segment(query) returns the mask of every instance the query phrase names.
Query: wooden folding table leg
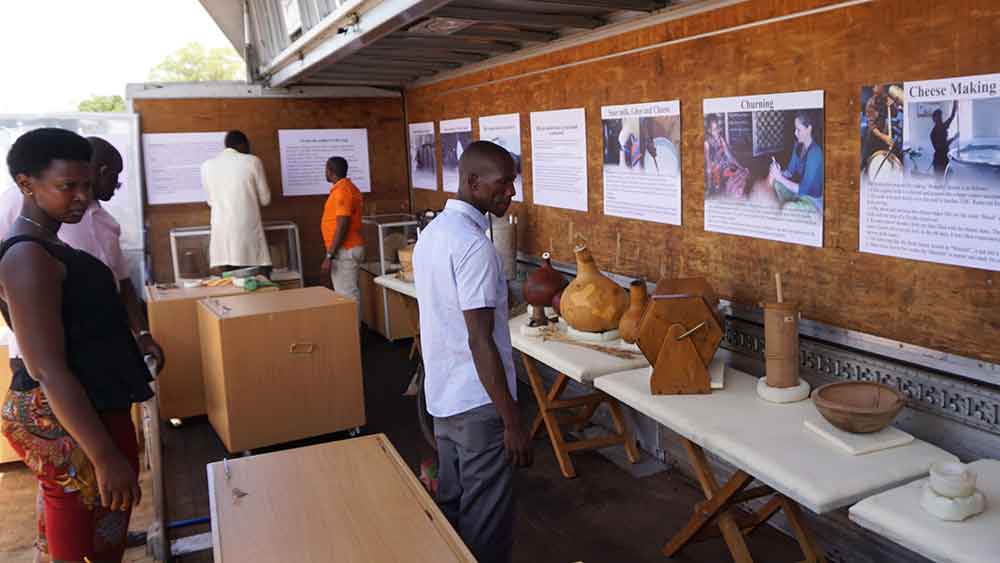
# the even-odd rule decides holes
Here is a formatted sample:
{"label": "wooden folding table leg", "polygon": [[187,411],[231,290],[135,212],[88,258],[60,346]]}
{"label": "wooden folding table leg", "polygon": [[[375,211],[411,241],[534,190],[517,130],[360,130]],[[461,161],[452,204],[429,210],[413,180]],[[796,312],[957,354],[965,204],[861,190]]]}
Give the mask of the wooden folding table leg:
{"label": "wooden folding table leg", "polygon": [[825,563],[825,558],[822,551],[816,544],[808,527],[803,519],[799,505],[786,497],[781,496],[783,509],[786,517],[794,532],[797,540],[805,556],[804,563]]}
{"label": "wooden folding table leg", "polygon": [[737,471],[721,491],[702,448],[682,437],[682,442],[687,452],[693,468],[707,500],[692,517],[687,526],[664,546],[663,553],[668,556],[672,556],[688,543],[711,518],[705,517],[717,514],[717,523],[734,561],[738,563],[752,563],[753,559],[746,544],[742,531],[725,505],[729,498],[738,493],[752,481],[752,477],[742,471]]}
{"label": "wooden folding table leg", "polygon": [[618,400],[608,395],[606,401],[610,409],[612,420],[616,431],[624,440],[624,447],[627,457],[632,464],[636,463],[639,459],[639,454],[634,440],[632,434],[626,425],[621,407]]}
{"label": "wooden folding table leg", "polygon": [[541,412],[548,407],[550,402],[558,399],[560,395],[568,384],[569,378],[562,374],[560,374],[547,394],[547,400],[544,406],[539,403],[539,413],[534,419],[531,430],[531,437],[534,438],[542,425],[543,420],[541,416]]}
{"label": "wooden folding table leg", "polygon": [[572,478],[576,476],[575,470],[566,447],[560,427],[553,411],[549,410],[548,405],[549,401],[540,376],[537,371],[534,362],[529,356],[522,354],[522,358],[526,369],[531,387],[540,411],[539,415],[544,423],[552,446],[562,473],[567,478]]}

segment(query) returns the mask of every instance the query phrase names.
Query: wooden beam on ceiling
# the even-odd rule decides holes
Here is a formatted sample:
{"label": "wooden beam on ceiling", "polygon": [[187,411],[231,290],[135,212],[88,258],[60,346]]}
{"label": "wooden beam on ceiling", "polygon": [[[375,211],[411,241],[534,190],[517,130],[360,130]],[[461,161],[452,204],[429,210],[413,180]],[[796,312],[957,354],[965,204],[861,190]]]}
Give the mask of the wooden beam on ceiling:
{"label": "wooden beam on ceiling", "polygon": [[381,45],[394,47],[405,53],[408,48],[415,47],[439,48],[457,51],[491,54],[509,53],[518,50],[518,46],[510,43],[501,43],[483,39],[403,33],[395,33],[376,42]]}
{"label": "wooden beam on ceiling", "polygon": [[387,57],[406,56],[412,58],[416,57],[425,60],[444,61],[464,63],[479,62],[489,58],[488,55],[477,53],[463,53],[451,51],[446,49],[424,48],[410,47],[405,53],[401,53],[399,49],[388,47],[382,47],[376,43],[357,52],[360,54],[368,54],[383,57]]}
{"label": "wooden beam on ceiling", "polygon": [[395,57],[382,57],[371,55],[369,57],[367,51],[362,51],[362,55],[354,55],[347,58],[344,62],[348,64],[357,65],[366,65],[372,68],[387,68],[435,70],[453,69],[462,66],[457,62],[441,60],[422,60],[416,57],[406,59]]}
{"label": "wooden beam on ceiling", "polygon": [[507,30],[479,25],[477,25],[461,30],[450,35],[452,37],[465,37],[487,39],[510,42],[530,42],[545,43],[559,38],[558,34],[549,32],[518,29],[511,29]]}
{"label": "wooden beam on ceiling", "polygon": [[657,0],[534,0],[532,1],[548,4],[597,8],[603,8],[609,11],[622,10],[630,11],[651,12],[661,9],[672,3],[671,1]]}
{"label": "wooden beam on ceiling", "polygon": [[594,29],[604,24],[601,19],[582,15],[534,12],[446,6],[434,12],[434,16],[473,20],[483,22],[507,24],[518,26],[588,29]]}
{"label": "wooden beam on ceiling", "polygon": [[384,76],[395,76],[408,77],[429,76],[434,74],[438,71],[434,69],[402,69],[371,65],[353,64],[347,62],[343,62],[323,69],[320,73],[327,76],[334,76],[341,73],[354,74],[374,74]]}

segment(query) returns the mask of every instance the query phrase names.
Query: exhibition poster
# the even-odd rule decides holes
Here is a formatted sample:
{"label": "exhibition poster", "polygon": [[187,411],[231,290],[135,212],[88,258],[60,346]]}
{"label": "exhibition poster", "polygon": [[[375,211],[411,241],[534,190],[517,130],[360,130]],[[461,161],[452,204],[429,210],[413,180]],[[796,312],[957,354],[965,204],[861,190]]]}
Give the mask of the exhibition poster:
{"label": "exhibition poster", "polygon": [[681,211],[680,102],[675,100],[661,102],[602,107],[604,214],[614,216],[675,225],[681,225]]}
{"label": "exhibition poster", "polygon": [[888,83],[862,87],[860,103],[861,164],[860,189],[860,251],[877,254],[1000,271],[1000,74],[994,74],[913,82]]}
{"label": "exhibition poster", "polygon": [[581,108],[538,112],[530,113],[531,132],[533,200],[535,204],[587,212],[588,208],[588,190],[585,109]]}
{"label": "exhibition poster", "polygon": [[442,151],[442,179],[444,191],[452,193],[457,193],[459,186],[459,169],[458,164],[463,152],[472,141],[472,123],[470,117],[439,121]]}
{"label": "exhibition poster", "polygon": [[147,200],[150,205],[203,202],[207,199],[201,181],[201,164],[220,154],[224,148],[225,132],[199,132],[197,133],[155,133],[142,135],[143,154],[146,183]]}
{"label": "exhibition poster", "polygon": [[705,209],[704,230],[820,247],[823,243],[824,169],[825,157],[823,91],[800,92],[708,99],[703,101],[704,121]]}
{"label": "exhibition poster", "polygon": [[433,122],[409,123],[410,165],[412,187],[418,189],[437,190],[437,168]]}
{"label": "exhibition poster", "polygon": [[517,174],[515,181],[515,194],[512,201],[523,201],[522,160],[520,121],[520,114],[514,113],[479,117],[479,139],[497,144],[505,148],[511,155],[514,161]]}
{"label": "exhibition poster", "polygon": [[283,196],[328,195],[332,185],[326,180],[326,162],[332,157],[337,156],[345,158],[348,164],[348,176],[361,192],[371,192],[371,184],[367,129],[297,129],[278,131],[279,150],[281,167],[282,189]]}

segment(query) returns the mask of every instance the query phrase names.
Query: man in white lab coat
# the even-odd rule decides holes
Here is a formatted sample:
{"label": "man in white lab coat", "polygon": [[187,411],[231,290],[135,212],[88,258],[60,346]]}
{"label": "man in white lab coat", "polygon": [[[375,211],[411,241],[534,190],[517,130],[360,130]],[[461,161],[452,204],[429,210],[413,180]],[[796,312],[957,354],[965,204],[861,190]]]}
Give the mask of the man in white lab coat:
{"label": "man in white lab coat", "polygon": [[251,154],[249,142],[245,134],[237,130],[227,132],[225,139],[225,149],[217,156],[203,163],[201,169],[202,184],[207,196],[206,200],[211,209],[210,266],[218,271],[225,271],[243,267],[262,266],[269,272],[272,263],[261,220],[260,208],[270,204],[270,193],[263,166],[259,158]]}

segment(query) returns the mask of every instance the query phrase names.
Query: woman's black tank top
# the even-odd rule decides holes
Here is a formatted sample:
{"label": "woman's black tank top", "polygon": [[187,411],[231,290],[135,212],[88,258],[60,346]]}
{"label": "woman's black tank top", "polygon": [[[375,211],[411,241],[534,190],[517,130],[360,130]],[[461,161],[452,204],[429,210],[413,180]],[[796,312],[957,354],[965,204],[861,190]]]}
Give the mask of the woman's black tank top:
{"label": "woman's black tank top", "polygon": [[[97,411],[129,408],[132,403],[146,400],[153,396],[148,384],[151,379],[129,326],[127,312],[120,298],[116,281],[111,270],[98,259],[85,252],[34,237],[20,235],[4,240],[0,246],[0,260],[14,244],[28,241],[37,243],[66,267],[66,276],[62,286],[62,313],[68,366],[84,388]],[[30,377],[22,361],[12,361],[12,389],[24,391],[37,387],[39,383]],[[17,329],[11,320],[6,303],[2,303],[2,314],[17,338]]]}

